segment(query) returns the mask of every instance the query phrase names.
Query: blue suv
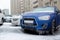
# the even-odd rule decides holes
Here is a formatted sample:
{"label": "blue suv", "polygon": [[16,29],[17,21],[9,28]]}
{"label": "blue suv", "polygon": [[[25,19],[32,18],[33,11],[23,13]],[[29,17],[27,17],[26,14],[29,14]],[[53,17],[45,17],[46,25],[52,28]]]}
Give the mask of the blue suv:
{"label": "blue suv", "polygon": [[58,28],[58,27],[60,24],[60,11],[55,7],[44,7],[40,8],[37,8],[30,12],[26,12],[23,16],[23,18],[21,20],[21,27],[25,30],[35,30],[38,34],[42,34],[47,33],[54,34],[54,33]]}

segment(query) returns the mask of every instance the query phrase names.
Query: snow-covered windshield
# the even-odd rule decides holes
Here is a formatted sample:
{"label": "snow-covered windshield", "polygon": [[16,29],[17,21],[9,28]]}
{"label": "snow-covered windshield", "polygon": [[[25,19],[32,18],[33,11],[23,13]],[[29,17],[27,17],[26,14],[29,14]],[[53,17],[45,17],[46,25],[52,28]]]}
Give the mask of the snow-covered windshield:
{"label": "snow-covered windshield", "polygon": [[54,8],[52,7],[46,7],[42,8],[37,8],[34,10],[32,11],[35,12],[54,12]]}

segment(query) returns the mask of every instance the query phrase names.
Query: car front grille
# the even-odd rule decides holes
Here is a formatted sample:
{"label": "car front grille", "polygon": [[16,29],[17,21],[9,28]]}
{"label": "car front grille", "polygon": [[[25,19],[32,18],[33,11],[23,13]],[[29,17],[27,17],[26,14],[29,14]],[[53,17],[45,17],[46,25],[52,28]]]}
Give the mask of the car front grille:
{"label": "car front grille", "polygon": [[13,19],[13,21],[17,21],[19,19]]}
{"label": "car front grille", "polygon": [[26,22],[23,22],[23,25],[26,26],[36,26],[37,25],[35,19],[33,18],[24,18],[24,20],[23,21],[29,21],[25,23]]}

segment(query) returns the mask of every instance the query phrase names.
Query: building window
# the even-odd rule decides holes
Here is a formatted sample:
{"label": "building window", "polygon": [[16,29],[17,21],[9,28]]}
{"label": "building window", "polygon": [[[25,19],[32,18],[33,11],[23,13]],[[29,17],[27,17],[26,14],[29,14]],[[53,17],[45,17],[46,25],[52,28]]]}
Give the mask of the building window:
{"label": "building window", "polygon": [[47,5],[51,2],[47,2],[47,3],[44,4]]}
{"label": "building window", "polygon": [[36,0],[36,1],[32,3],[35,4],[39,2]]}
{"label": "building window", "polygon": [[47,6],[50,6],[50,2],[48,2],[44,4]]}
{"label": "building window", "polygon": [[20,12],[24,13],[26,11],[23,10]]}
{"label": "building window", "polygon": [[37,5],[32,8],[37,8],[39,6]]}
{"label": "building window", "polygon": [[54,4],[57,4],[57,1],[55,1]]}
{"label": "building window", "polygon": [[40,0],[42,1],[44,0]]}

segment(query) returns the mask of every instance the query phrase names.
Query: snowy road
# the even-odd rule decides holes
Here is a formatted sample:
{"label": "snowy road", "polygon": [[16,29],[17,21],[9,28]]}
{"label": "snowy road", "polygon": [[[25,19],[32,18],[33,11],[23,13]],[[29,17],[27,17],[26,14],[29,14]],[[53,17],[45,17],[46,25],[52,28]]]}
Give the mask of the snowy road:
{"label": "snowy road", "polygon": [[15,27],[11,25],[13,24],[9,23],[4,23],[0,28],[0,40],[60,40],[60,29],[57,31],[59,32],[57,32],[53,35],[36,35],[25,33],[23,33],[23,30],[22,32],[21,27],[17,26],[17,28],[15,25]]}

